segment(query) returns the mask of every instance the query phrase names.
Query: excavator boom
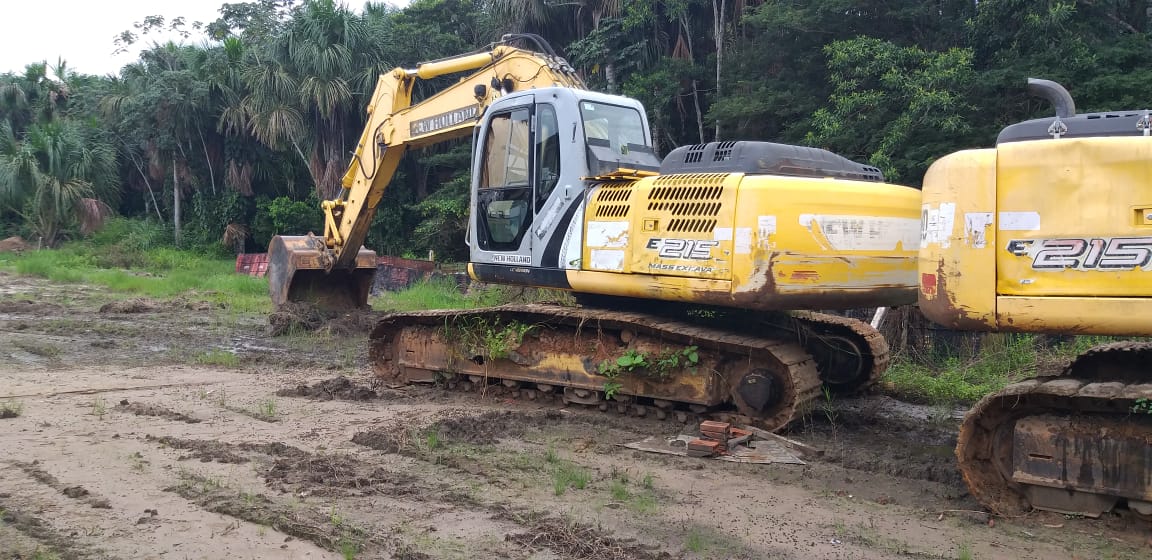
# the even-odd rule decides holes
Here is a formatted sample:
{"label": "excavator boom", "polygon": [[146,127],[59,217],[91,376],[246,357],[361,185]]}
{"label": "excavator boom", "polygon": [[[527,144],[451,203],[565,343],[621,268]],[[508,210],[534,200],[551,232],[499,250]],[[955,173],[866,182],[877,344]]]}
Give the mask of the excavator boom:
{"label": "excavator boom", "polygon": [[[362,246],[380,200],[408,148],[422,147],[468,136],[478,124],[486,108],[497,99],[513,91],[553,86],[584,89],[584,84],[571,66],[535,35],[506,35],[500,43],[480,52],[423,63],[412,69],[397,68],[379,77],[367,109],[368,119],[342,181],[343,189],[336,199],[323,201],[324,236],[275,236],[269,245],[270,296],[277,308],[289,302],[305,302],[329,310],[365,307],[376,264],[376,254]],[[412,94],[417,81],[468,71],[475,72],[421,102],[412,105]],[[528,51],[509,44],[519,38],[536,42],[542,52]]]}

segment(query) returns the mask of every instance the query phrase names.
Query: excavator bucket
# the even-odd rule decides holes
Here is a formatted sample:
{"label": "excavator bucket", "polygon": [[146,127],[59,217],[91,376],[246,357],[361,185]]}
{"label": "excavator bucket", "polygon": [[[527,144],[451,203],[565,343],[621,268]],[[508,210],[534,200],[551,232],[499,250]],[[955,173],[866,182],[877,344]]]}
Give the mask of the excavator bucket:
{"label": "excavator bucket", "polygon": [[367,300],[376,268],[376,253],[362,247],[356,257],[354,267],[349,269],[338,268],[328,271],[324,261],[330,257],[326,254],[323,239],[309,235],[305,236],[274,236],[268,250],[268,269],[267,276],[273,305],[278,309],[288,303],[309,303],[322,310],[337,312],[368,307]]}

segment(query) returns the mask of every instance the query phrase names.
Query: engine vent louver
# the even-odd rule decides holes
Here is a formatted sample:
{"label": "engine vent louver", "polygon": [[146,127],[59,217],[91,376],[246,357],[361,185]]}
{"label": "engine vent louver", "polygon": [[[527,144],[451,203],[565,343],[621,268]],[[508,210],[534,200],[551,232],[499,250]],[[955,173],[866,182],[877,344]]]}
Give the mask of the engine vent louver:
{"label": "engine vent louver", "polygon": [[629,202],[632,192],[633,182],[625,183],[610,183],[601,185],[596,197],[596,207],[595,218],[622,218],[627,217],[629,210]]}
{"label": "engine vent louver", "polygon": [[648,211],[670,212],[673,216],[665,228],[670,232],[703,233],[712,231],[715,227],[722,206],[723,184],[728,174],[686,174],[674,176],[661,177],[656,180],[648,198]]}

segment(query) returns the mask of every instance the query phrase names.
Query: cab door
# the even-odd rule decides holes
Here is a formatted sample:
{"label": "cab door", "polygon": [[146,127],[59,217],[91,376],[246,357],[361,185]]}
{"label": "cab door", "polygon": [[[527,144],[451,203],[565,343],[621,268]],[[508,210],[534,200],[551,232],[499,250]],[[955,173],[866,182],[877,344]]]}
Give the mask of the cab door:
{"label": "cab door", "polygon": [[470,229],[471,260],[475,263],[487,263],[507,265],[532,265],[532,237],[528,235],[534,216],[534,197],[532,165],[532,96],[524,96],[523,103],[513,107],[504,107],[489,114],[477,140],[476,151],[478,157],[473,169],[472,214]]}

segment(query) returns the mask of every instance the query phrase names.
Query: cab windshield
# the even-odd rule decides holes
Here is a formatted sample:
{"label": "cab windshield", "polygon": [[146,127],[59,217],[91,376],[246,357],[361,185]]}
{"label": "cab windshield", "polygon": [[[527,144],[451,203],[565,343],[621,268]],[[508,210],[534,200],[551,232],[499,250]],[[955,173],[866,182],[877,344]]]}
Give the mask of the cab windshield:
{"label": "cab windshield", "polygon": [[580,108],[585,134],[589,145],[597,145],[611,148],[616,154],[626,154],[630,151],[639,148],[649,148],[642,119],[640,113],[632,108],[589,101],[581,101]]}

